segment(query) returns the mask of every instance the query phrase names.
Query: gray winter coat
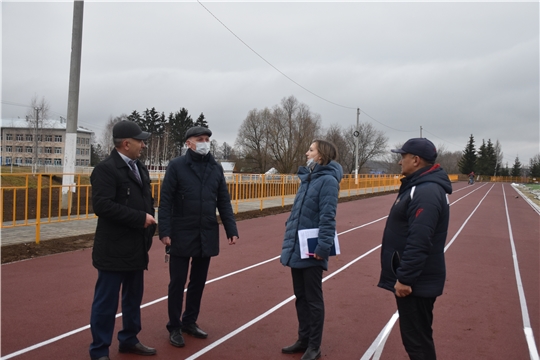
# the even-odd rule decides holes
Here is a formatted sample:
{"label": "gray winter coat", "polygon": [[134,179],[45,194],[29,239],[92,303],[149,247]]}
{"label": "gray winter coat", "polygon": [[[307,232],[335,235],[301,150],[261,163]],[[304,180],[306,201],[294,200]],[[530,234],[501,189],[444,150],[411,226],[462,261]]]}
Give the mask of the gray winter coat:
{"label": "gray winter coat", "polygon": [[[330,251],[333,244],[336,230],[336,223],[335,219],[339,192],[339,184],[343,176],[342,165],[332,160],[329,164],[325,165],[316,164],[312,171],[307,167],[303,166],[299,168],[298,175],[301,181],[301,185],[296,195],[291,213],[286,223],[286,229],[282,248],[281,263],[292,268],[305,268],[315,266],[320,266],[327,270]],[[324,260],[316,260],[315,258],[301,259],[298,238],[298,230],[318,228],[319,232],[318,244],[314,252]]]}

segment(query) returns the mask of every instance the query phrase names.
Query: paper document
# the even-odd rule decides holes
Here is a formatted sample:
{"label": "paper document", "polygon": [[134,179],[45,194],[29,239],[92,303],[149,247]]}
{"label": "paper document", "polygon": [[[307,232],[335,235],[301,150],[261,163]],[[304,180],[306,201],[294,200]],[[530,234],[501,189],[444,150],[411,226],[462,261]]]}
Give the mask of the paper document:
{"label": "paper document", "polygon": [[[319,228],[313,228],[311,229],[304,229],[298,231],[301,259],[311,258],[309,254],[313,254],[318,244],[318,238]],[[336,233],[334,239],[334,243],[331,248],[330,252],[330,256],[340,255],[340,249],[337,232]]]}

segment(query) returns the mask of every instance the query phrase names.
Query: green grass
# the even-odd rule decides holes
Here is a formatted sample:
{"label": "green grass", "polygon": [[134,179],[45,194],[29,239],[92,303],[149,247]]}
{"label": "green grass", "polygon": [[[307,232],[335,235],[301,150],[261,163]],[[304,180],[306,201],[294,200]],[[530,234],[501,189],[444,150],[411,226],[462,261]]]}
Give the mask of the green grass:
{"label": "green grass", "polygon": [[527,188],[528,187],[532,190],[540,190],[540,184],[527,184]]}

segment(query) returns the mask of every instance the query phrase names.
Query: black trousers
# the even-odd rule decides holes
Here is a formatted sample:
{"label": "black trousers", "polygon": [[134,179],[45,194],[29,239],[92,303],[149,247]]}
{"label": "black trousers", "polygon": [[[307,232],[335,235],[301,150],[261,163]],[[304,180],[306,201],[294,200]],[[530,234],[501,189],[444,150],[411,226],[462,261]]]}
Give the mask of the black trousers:
{"label": "black trousers", "polygon": [[143,270],[123,272],[105,271],[98,270],[98,274],[92,306],[90,323],[91,327],[91,332],[93,340],[89,349],[90,357],[97,358],[109,355],[109,350],[112,340],[118,307],[119,300],[121,291],[122,319],[122,329],[118,333],[118,339],[121,346],[129,346],[134,345],[139,342],[137,335],[141,329],[141,315],[140,308],[144,289]]}
{"label": "black trousers", "polygon": [[298,332],[298,339],[311,347],[317,348],[321,346],[325,312],[322,288],[322,275],[323,271],[322,267],[316,266],[301,269],[291,268],[294,292],[296,299],[296,308],[299,325]]}
{"label": "black trousers", "polygon": [[402,297],[396,297],[399,314],[400,331],[403,344],[411,360],[436,360],[436,355],[434,343],[432,335],[433,311],[434,305],[436,298],[428,298],[412,296]]}
{"label": "black trousers", "polygon": [[[182,327],[182,324],[191,324],[196,322],[200,311],[200,306],[210,263],[210,257],[180,257],[171,255],[169,265],[170,281],[168,291],[168,309],[169,321],[166,328],[171,332]],[[184,290],[191,261],[191,270],[186,295],[186,304],[184,313],[182,313]]]}

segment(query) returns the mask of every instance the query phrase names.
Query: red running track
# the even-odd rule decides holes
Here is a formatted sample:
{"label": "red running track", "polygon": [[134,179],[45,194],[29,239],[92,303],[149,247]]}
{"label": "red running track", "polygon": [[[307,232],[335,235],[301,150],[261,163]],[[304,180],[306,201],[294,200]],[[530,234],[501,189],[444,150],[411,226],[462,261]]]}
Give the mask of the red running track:
{"label": "red running track", "polygon": [[[452,205],[446,258],[448,275],[444,293],[435,304],[434,336],[439,359],[531,359],[529,347],[540,344],[539,283],[539,240],[540,216],[507,184],[476,183],[473,187],[457,182],[450,200]],[[283,355],[279,349],[296,341],[297,324],[289,269],[281,266],[278,259],[287,213],[238,222],[241,237],[236,246],[229,246],[223,241],[220,255],[212,260],[198,324],[211,335],[204,341],[187,336],[185,348],[175,348],[168,343],[166,297],[169,271],[163,260],[163,245],[156,239],[150,253],[150,267],[146,273],[142,315],[144,327],[139,336],[142,342],[157,349],[156,359],[299,359],[301,355]],[[337,221],[342,255],[331,260],[323,285],[326,308],[326,317],[322,348],[323,359],[370,359],[376,352],[382,360],[407,358],[399,337],[398,324],[387,326],[396,310],[394,297],[390,292],[377,288],[379,272],[379,246],[387,215],[396,195],[384,196],[339,204]],[[84,250],[2,265],[1,359],[88,359],[90,309],[97,272],[91,265],[91,250]],[[118,342],[114,338],[110,354],[112,360],[141,359],[137,356],[117,353]],[[523,324],[529,321],[532,341],[527,342]],[[516,276],[512,246],[513,240],[520,277]],[[379,345],[383,329],[388,330],[388,338]],[[519,288],[523,289],[524,301],[520,302]],[[122,319],[117,319],[118,330]],[[523,308],[529,313],[524,317]]]}

